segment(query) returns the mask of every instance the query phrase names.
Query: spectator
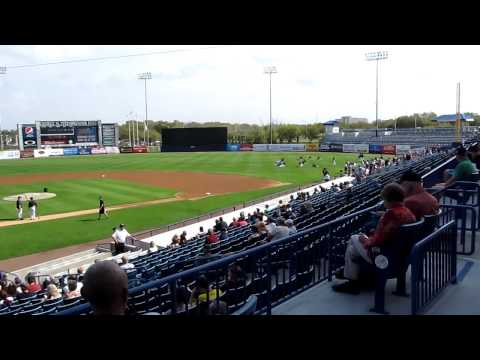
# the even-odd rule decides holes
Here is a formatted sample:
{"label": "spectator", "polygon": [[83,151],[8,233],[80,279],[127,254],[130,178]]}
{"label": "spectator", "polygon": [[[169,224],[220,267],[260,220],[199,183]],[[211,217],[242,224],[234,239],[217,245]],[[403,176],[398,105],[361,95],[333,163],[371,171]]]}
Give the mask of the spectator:
{"label": "spectator", "polygon": [[274,219],[272,217],[268,217],[267,219],[267,223],[265,227],[267,233],[273,233],[274,230],[276,226]]}
{"label": "spectator", "polygon": [[77,281],[75,280],[69,280],[68,283],[68,290],[65,294],[65,298],[70,299],[75,298],[81,296],[81,291],[77,289]]}
{"label": "spectator", "polygon": [[200,238],[206,235],[207,234],[204,230],[203,226],[200,226],[198,236],[197,234],[197,238]]}
{"label": "spectator", "polygon": [[176,292],[175,307],[176,313],[180,313],[186,311],[187,307],[190,297],[191,293],[186,286],[179,286],[176,288]]}
{"label": "spectator", "polygon": [[19,277],[15,277],[14,281],[14,285],[15,284],[17,289],[17,293],[22,293],[22,289],[21,288],[22,282],[20,278]]}
{"label": "spectator", "polygon": [[472,176],[475,170],[472,162],[468,159],[465,148],[459,147],[456,152],[456,159],[458,163],[454,170],[445,170],[444,175],[445,183],[440,185],[444,187],[447,187],[453,184],[457,181],[468,181],[472,180]]}
{"label": "spectator", "polygon": [[67,279],[67,285],[63,288],[63,292],[64,294],[70,291],[68,287],[69,282],[71,281],[75,281],[77,287],[75,290],[79,292],[80,292],[81,289],[83,285],[84,284],[76,279],[78,278],[74,275],[69,275]]}
{"label": "spectator", "polygon": [[209,304],[205,307],[201,308],[201,314],[206,315],[221,313],[225,313],[225,302],[219,301],[219,303],[224,303],[217,306],[217,296],[222,296],[223,292],[219,289],[212,289],[209,284],[206,275],[202,275],[196,280],[196,285],[191,295],[190,302],[192,305],[196,305]]}
{"label": "spectator", "polygon": [[83,280],[84,272],[84,267],[82,266],[77,269],[77,281],[80,282]]}
{"label": "spectator", "polygon": [[236,218],[234,216],[232,220],[232,221],[229,226],[229,228],[234,228],[238,227],[238,223]]}
{"label": "spectator", "polygon": [[228,235],[227,230],[226,228],[223,228],[220,233],[219,240],[222,241],[226,240],[228,239]]}
{"label": "spectator", "polygon": [[477,170],[480,170],[480,146],[477,144],[470,146],[468,150],[468,156],[471,162],[476,165]]}
{"label": "spectator", "polygon": [[275,241],[289,236],[289,229],[285,224],[284,218],[280,218],[277,223],[279,224],[272,230],[274,231],[269,231],[268,235],[268,239],[271,241]]}
{"label": "spectator", "polygon": [[29,276],[27,280],[28,285],[26,287],[28,293],[33,293],[38,292],[42,290],[42,288],[37,282],[35,277],[33,276]]}
{"label": "spectator", "polygon": [[56,285],[52,284],[49,284],[47,288],[47,293],[45,296],[45,300],[53,300],[58,299],[62,297],[59,290]]}
{"label": "spectator", "polygon": [[219,232],[221,230],[222,226],[222,225],[219,219],[216,219],[215,222],[214,230],[217,232]]}
{"label": "spectator", "polygon": [[125,270],[132,269],[136,266],[133,264],[128,262],[128,258],[126,256],[122,256],[121,261],[120,268],[124,269]]}
{"label": "spectator", "polygon": [[148,249],[150,253],[157,252],[158,250],[158,248],[153,240],[152,242],[151,240],[150,244],[150,248]]}
{"label": "spectator", "polygon": [[[219,218],[220,226],[220,231],[223,228],[227,228],[228,226],[228,224],[224,221],[222,217]],[[241,214],[241,218],[243,216],[244,219],[244,215],[242,212]]]}
{"label": "spectator", "polygon": [[81,291],[82,295],[91,305],[95,315],[124,315],[127,309],[128,291],[128,279],[126,273],[116,264],[110,261],[104,261],[93,265],[87,270],[84,279],[84,285]]}
{"label": "spectator", "polygon": [[287,226],[289,231],[289,235],[295,234],[297,232],[296,228],[292,219],[287,219],[285,222],[286,226]]}
{"label": "spectator", "polygon": [[439,204],[436,198],[427,192],[425,190],[422,185],[420,176],[416,173],[410,170],[403,174],[400,180],[400,184],[405,192],[406,197],[404,201],[405,206],[414,214],[417,220],[420,220],[424,216],[437,214],[439,210]]}
{"label": "spectator", "polygon": [[180,244],[179,238],[177,234],[175,234],[172,239],[171,245],[169,245],[173,248],[178,247]]}
{"label": "spectator", "polygon": [[240,227],[248,225],[248,223],[245,218],[242,219],[241,217],[237,223],[237,227]]}
{"label": "spectator", "polygon": [[187,235],[186,231],[183,231],[180,237],[179,241],[179,245],[182,246],[186,244],[187,240]]}
{"label": "spectator", "polygon": [[404,204],[405,193],[400,185],[392,183],[385,186],[381,193],[381,195],[384,201],[384,205],[387,210],[380,220],[374,234],[368,237],[362,234],[358,235],[354,235],[350,238],[345,255],[345,266],[343,272],[338,272],[335,276],[339,279],[349,279],[349,281],[344,283],[335,285],[332,287],[334,291],[352,294],[359,294],[359,286],[358,282],[359,278],[360,266],[357,261],[362,259],[371,264],[373,263],[370,254],[371,247],[380,246],[393,238],[400,226],[409,223],[415,222],[415,216]]}
{"label": "spectator", "polygon": [[249,216],[249,220],[250,224],[254,224],[256,223],[257,215],[255,212]]}
{"label": "spectator", "polygon": [[247,276],[245,272],[238,264],[234,264],[234,265],[230,267],[228,273],[228,277],[225,289],[233,289],[237,288],[241,286],[245,286],[246,282]]}
{"label": "spectator", "polygon": [[207,244],[211,244],[216,243],[219,241],[218,237],[213,230],[214,229],[208,229]]}

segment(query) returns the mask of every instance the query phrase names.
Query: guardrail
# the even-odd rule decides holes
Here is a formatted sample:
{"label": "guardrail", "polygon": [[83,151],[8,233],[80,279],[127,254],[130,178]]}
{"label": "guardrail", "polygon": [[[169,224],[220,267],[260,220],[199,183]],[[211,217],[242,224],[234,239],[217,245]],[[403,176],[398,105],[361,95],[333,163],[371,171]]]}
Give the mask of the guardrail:
{"label": "guardrail", "polygon": [[418,243],[413,248],[411,254],[411,313],[415,315],[426,309],[447,285],[451,283],[456,283],[456,223],[452,220]]}

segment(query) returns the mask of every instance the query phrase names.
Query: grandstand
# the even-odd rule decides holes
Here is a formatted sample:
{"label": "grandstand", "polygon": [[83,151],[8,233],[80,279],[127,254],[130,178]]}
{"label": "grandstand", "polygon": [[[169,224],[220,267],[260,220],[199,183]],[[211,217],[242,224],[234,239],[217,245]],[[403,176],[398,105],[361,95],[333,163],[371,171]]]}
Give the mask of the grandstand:
{"label": "grandstand", "polygon": [[[398,145],[402,144],[406,145],[429,146],[450,146],[456,139],[455,128],[451,127],[435,127],[437,128],[398,129],[394,131],[386,129],[380,129],[377,138],[375,129],[342,129],[337,133],[327,133],[323,140],[323,144],[386,144]],[[477,139],[479,133],[477,127],[469,126],[464,126],[462,130],[462,139],[467,142]]]}
{"label": "grandstand", "polygon": [[[265,244],[251,239],[252,230],[248,225],[229,231],[229,239],[213,244],[210,248],[210,257],[205,258],[203,252],[205,237],[192,238],[183,246],[175,248],[164,248],[152,253],[142,249],[127,253],[135,268],[127,271],[129,282],[129,307],[132,314],[151,312],[168,315],[174,313],[187,314],[198,314],[205,310],[200,306],[190,306],[187,302],[181,311],[177,311],[176,296],[178,287],[185,286],[189,289],[193,287],[199,274],[206,274],[212,286],[223,293],[216,299],[227,304],[228,313],[233,314],[252,308],[251,304],[255,304],[255,313],[279,314],[300,313],[298,309],[317,311],[308,306],[298,305],[309,301],[313,305],[313,297],[307,295],[312,291],[327,293],[325,286],[332,278],[332,273],[343,266],[343,255],[346,241],[351,235],[362,231],[370,211],[376,208],[381,200],[379,194],[384,185],[396,180],[408,169],[412,169],[425,177],[440,171],[446,162],[451,162],[451,152],[441,152],[395,166],[391,166],[346,190],[338,192],[331,190],[311,194],[310,199],[313,209],[312,213],[300,215],[301,200],[297,199],[291,203],[292,210],[298,214],[294,221],[299,233],[287,238]],[[20,315],[73,314],[91,314],[90,306],[83,299],[43,301],[43,291],[0,309],[0,314]],[[235,265],[241,266],[246,275],[243,283],[233,288],[228,286],[228,270]],[[68,274],[59,276],[60,286],[66,285]],[[462,236],[463,245],[470,240],[474,230],[465,237],[465,230]],[[351,310],[359,305],[347,301],[345,307]],[[276,209],[272,208],[266,215],[276,217]],[[430,302],[435,296],[431,294],[426,298]],[[371,295],[363,300],[371,302]],[[101,257],[116,260],[119,256],[111,258],[105,256]],[[438,282],[437,278],[425,279]],[[323,309],[331,305],[323,303]],[[452,213],[445,208],[444,214]],[[143,242],[149,242],[151,238],[146,238]],[[446,286],[445,280],[440,286]]]}

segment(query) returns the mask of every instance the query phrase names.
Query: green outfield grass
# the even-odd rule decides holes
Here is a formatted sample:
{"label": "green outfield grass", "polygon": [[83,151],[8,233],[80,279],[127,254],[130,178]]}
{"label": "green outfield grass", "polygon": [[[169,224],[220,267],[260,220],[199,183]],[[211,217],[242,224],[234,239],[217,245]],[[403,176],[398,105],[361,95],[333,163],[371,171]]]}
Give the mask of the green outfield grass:
{"label": "green outfield grass", "polygon": [[[358,158],[356,154],[331,153],[264,153],[242,152],[223,152],[221,153],[166,153],[144,154],[124,154],[105,156],[87,156],[21,160],[0,162],[0,176],[9,175],[26,175],[40,173],[52,173],[94,171],[159,170],[225,173],[255,176],[279,181],[291,184],[287,186],[219,196],[193,201],[181,201],[145,207],[120,210],[111,213],[111,219],[96,222],[96,215],[85,216],[0,228],[0,259],[4,259],[106,238],[110,235],[112,227],[121,222],[127,223],[130,233],[162,226],[206,213],[213,210],[233,205],[304,184],[322,180],[321,170],[326,167],[332,175],[338,175],[347,160],[354,161]],[[97,206],[99,193],[103,195],[108,205],[150,200],[172,196],[175,191],[148,187],[117,180],[76,180],[57,183],[41,184],[57,194],[57,198],[40,201],[39,209],[43,214],[93,208]],[[26,185],[0,186],[0,197],[26,191],[39,191]],[[0,218],[9,219],[15,216],[13,204],[0,201]],[[312,157],[302,169],[297,166],[297,160],[300,155],[305,158]],[[284,157],[287,164],[285,168],[274,167],[274,161]],[[332,161],[334,156],[338,165],[333,168]],[[319,164],[319,168],[312,167],[313,163]],[[367,154],[366,158],[375,157]]]}

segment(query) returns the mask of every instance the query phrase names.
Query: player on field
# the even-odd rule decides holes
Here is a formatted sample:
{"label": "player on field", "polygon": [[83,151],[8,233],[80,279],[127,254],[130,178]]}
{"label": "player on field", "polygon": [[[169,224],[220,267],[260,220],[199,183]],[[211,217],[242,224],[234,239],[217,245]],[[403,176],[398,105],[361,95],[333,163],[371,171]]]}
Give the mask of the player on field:
{"label": "player on field", "polygon": [[98,220],[100,220],[102,214],[109,218],[108,213],[107,215],[107,210],[105,208],[105,204],[103,199],[101,195],[99,198],[99,211]]}
{"label": "player on field", "polygon": [[23,204],[21,196],[18,196],[16,203],[17,217],[18,220],[23,220]]}
{"label": "player on field", "polygon": [[29,200],[28,205],[30,212],[30,218],[31,220],[35,220],[36,218],[38,204],[36,202],[33,197],[30,197],[30,202]]}

